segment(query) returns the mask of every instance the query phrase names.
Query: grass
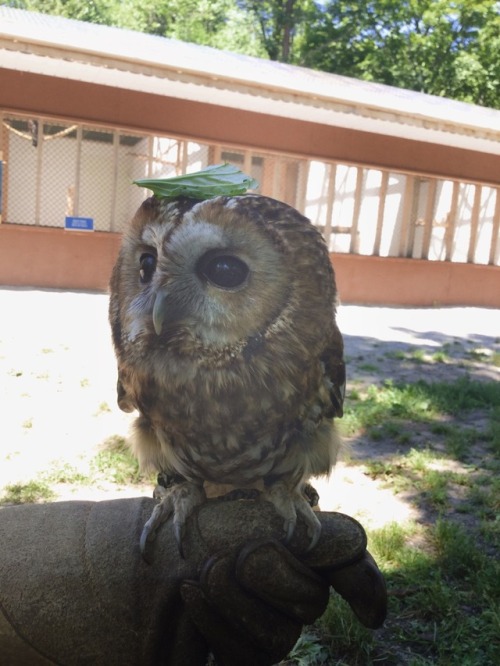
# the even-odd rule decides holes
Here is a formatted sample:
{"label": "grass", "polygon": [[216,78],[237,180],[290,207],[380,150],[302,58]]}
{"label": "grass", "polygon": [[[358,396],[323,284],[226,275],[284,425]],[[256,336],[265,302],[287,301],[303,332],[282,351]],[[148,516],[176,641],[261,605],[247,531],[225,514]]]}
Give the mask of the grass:
{"label": "grass", "polygon": [[94,416],[98,416],[102,414],[109,413],[112,411],[109,405],[106,401],[104,401],[99,404],[98,408],[95,413]]}
{"label": "grass", "polygon": [[[488,381],[476,381],[466,378],[452,382],[373,385],[348,392],[344,432],[351,437],[368,437],[377,442],[393,442],[392,453],[376,459],[363,461],[366,473],[397,494],[404,493],[405,500],[414,504],[419,520],[405,525],[393,523],[368,533],[369,547],[385,576],[389,597],[388,619],[381,630],[368,631],[357,623],[348,605],[334,593],[327,611],[314,627],[310,661],[291,662],[313,666],[324,663],[346,666],[369,666],[377,664],[419,666],[492,666],[500,662],[500,515],[500,384]],[[327,645],[331,660],[322,662],[318,646]]]}
{"label": "grass", "polygon": [[412,360],[416,363],[422,363],[426,362],[427,358],[425,351],[420,349],[415,349],[410,355],[411,360]]}
{"label": "grass", "polygon": [[[500,384],[466,378],[450,382],[385,383],[366,387],[361,384],[351,385],[347,394],[344,419],[340,422],[348,438],[367,437],[384,445],[389,454],[361,462],[366,473],[414,505],[419,520],[406,524],[391,523],[368,533],[369,547],[385,576],[389,595],[389,614],[384,627],[372,632],[361,626],[344,600],[333,592],[327,611],[314,626],[307,628],[285,663],[300,666],[368,666],[380,664],[411,666],[491,666],[500,662],[500,566],[498,559],[500,543]],[[36,479],[6,486],[0,503],[48,502],[54,499],[56,489],[62,485],[95,485],[105,481],[121,486],[142,481],[137,465],[122,437],[108,438],[83,471],[76,466],[57,461]],[[108,405],[102,402],[97,413],[107,413]],[[447,362],[444,356],[432,362]],[[81,384],[84,389],[88,382],[82,378]]]}
{"label": "grass", "polygon": [[323,641],[319,632],[310,629],[303,632],[296,644],[288,656],[286,661],[280,662],[282,666],[290,665],[303,666],[322,666],[330,663],[330,651]]}
{"label": "grass", "polygon": [[446,350],[441,350],[437,352],[435,352],[432,356],[432,360],[436,363],[445,363],[449,361],[450,359],[449,355]]}
{"label": "grass", "polygon": [[[343,420],[339,423],[343,434],[349,436],[368,429],[377,438],[376,429],[384,426],[383,436],[388,435],[387,428],[399,431],[405,422],[425,422],[432,423],[446,415],[457,415],[475,409],[500,410],[500,384],[493,382],[481,382],[463,378],[453,382],[428,383],[424,381],[402,384],[395,384],[391,381],[387,381],[381,386],[369,385],[364,396],[358,388],[355,401],[349,400],[349,393]],[[500,419],[496,419],[497,424]],[[500,424],[496,427],[500,429]]]}
{"label": "grass", "polygon": [[[112,436],[103,443],[100,451],[85,465],[78,467],[63,461],[54,461],[48,469],[40,473],[37,478],[21,483],[6,485],[0,498],[0,505],[5,504],[42,503],[57,500],[57,487],[61,485],[82,486],[95,486],[102,482],[112,482],[118,487],[150,481],[153,488],[153,479],[145,479],[139,471],[138,463],[131,453],[124,439],[118,436]],[[86,467],[86,471],[81,470]]]}
{"label": "grass", "polygon": [[[349,606],[339,595],[332,593],[326,612],[318,622],[319,630],[328,649],[329,658],[325,663],[329,665],[333,664],[355,666],[362,666],[368,663],[372,653],[374,641],[374,636],[373,632],[363,627],[355,618]],[[308,666],[316,666],[314,662],[308,662]],[[332,655],[335,655],[335,661],[333,661]]]}
{"label": "grass", "polygon": [[[315,636],[309,662],[302,653],[301,660],[292,663],[313,665],[325,663],[346,666],[365,666],[373,664],[444,665],[492,666],[498,662],[500,654],[500,565],[496,558],[487,556],[471,536],[464,529],[450,521],[440,519],[430,525],[408,525],[390,524],[369,534],[369,548],[384,573],[389,592],[389,614],[384,627],[374,632],[367,630],[357,623],[348,605],[336,594],[332,595],[327,611],[316,625],[321,638]],[[330,658],[324,662],[318,659],[320,645],[328,645]]]}
{"label": "grass", "polygon": [[[461,346],[461,341],[454,341],[453,344],[449,343],[444,343],[439,350],[433,353],[428,353],[422,349],[416,349],[412,351],[398,350],[393,350],[383,353],[384,357],[393,360],[404,361],[416,364],[453,363],[453,347]],[[495,367],[500,367],[500,352],[486,348],[472,348],[464,352],[469,361],[490,364]]]}
{"label": "grass", "polygon": [[94,474],[106,478],[119,485],[135,484],[140,482],[142,479],[137,461],[132,455],[123,437],[116,436],[108,439],[104,444],[100,452],[96,455],[91,464],[91,468]]}
{"label": "grass", "polygon": [[358,365],[358,369],[367,372],[371,373],[376,372],[379,370],[379,366],[375,364],[371,363],[362,363]]}
{"label": "grass", "polygon": [[6,485],[1,499],[0,504],[20,504],[31,503],[48,502],[54,500],[56,495],[48,482],[44,480],[31,480],[24,483],[18,483]]}

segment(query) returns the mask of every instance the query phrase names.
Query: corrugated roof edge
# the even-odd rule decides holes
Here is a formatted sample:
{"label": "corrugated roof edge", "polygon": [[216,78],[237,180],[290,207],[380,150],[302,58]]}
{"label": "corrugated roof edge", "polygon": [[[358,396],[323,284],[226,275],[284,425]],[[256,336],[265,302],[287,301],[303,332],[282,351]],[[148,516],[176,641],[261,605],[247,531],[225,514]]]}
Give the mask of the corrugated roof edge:
{"label": "corrugated roof edge", "polygon": [[237,81],[246,85],[280,91],[331,103],[364,105],[376,111],[400,113],[432,121],[451,123],[474,130],[500,132],[500,111],[467,103],[376,83],[363,81],[338,75],[234,53],[154,35],[2,6],[0,10],[0,36],[13,42],[22,41],[48,45],[64,50],[77,51],[140,64],[160,66],[179,72],[194,73],[228,81]]}

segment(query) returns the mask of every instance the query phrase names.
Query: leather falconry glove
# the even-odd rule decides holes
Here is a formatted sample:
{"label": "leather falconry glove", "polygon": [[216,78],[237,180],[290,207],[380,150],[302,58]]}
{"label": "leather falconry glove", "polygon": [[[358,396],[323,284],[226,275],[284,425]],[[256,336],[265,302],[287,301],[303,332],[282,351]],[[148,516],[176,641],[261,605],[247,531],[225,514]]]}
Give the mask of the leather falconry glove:
{"label": "leather falconry glove", "polygon": [[210,500],[197,509],[188,521],[182,558],[170,524],[166,523],[150,545],[150,565],[140,556],[139,539],[145,519],[150,515],[154,502],[147,497],[98,502],[64,502],[42,505],[27,505],[0,509],[0,662],[6,666],[92,665],[101,666],[205,665],[209,651],[214,653],[218,666],[272,665],[285,657],[298,639],[303,625],[313,622],[326,609],[330,585],[346,599],[361,622],[371,628],[382,625],[386,611],[386,592],[383,578],[367,550],[364,530],[354,519],[339,513],[317,513],[323,527],[320,542],[311,552],[306,552],[309,540],[305,526],[300,522],[291,542],[285,547],[279,541],[282,535],[282,519],[267,502],[248,500]]}

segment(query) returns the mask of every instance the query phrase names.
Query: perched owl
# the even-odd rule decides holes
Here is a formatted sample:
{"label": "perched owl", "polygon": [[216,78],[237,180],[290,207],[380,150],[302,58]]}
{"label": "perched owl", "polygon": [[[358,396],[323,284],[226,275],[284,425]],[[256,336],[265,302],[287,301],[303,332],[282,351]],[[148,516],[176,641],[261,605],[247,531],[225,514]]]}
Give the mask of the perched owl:
{"label": "perched owl", "polygon": [[143,203],[126,232],[111,279],[110,318],[118,365],[118,405],[125,411],[139,410],[130,440],[142,468],[163,471],[172,482],[143,529],[142,549],[161,523],[172,515],[176,538],[182,543],[183,526],[193,508],[204,501],[206,483],[229,484],[236,488],[259,487],[262,499],[270,501],[283,517],[286,539],[291,539],[299,513],[307,524],[312,548],[319,538],[321,527],[303,492],[304,484],[311,476],[328,474],[336,460],[338,441],[332,418],[342,416],[345,376],[342,338],[335,321],[336,286],[327,248],[317,228],[290,206],[264,196],[251,195],[223,196],[201,201],[185,198],[169,201],[152,197]]}

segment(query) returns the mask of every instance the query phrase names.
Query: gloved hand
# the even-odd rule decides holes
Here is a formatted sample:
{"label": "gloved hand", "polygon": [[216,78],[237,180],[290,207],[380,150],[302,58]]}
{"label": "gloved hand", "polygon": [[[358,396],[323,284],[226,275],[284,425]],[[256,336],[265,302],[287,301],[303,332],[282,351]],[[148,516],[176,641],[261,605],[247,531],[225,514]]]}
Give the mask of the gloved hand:
{"label": "gloved hand", "polygon": [[[319,544],[311,553],[303,553],[309,539],[302,528],[288,548],[273,538],[263,537],[246,542],[240,549],[229,546],[222,535],[218,535],[220,550],[205,561],[196,580],[183,581],[181,588],[184,609],[214,654],[218,666],[262,666],[275,664],[286,656],[299,638],[303,625],[310,624],[323,614],[328,602],[330,585],[346,599],[361,622],[371,628],[378,628],[385,620],[387,600],[384,580],[373,559],[366,550],[366,537],[361,525],[348,516],[332,513],[318,513],[323,528]],[[232,536],[233,544],[238,541],[236,514],[251,523],[251,505],[231,504],[217,506],[217,515]],[[213,504],[200,508],[199,523],[209,522]],[[192,648],[197,639],[193,634],[188,640]],[[253,503],[252,510],[262,510],[262,505]],[[204,660],[205,650],[199,647]],[[177,663],[171,654],[172,663]]]}
{"label": "gloved hand", "polygon": [[181,594],[187,611],[214,654],[218,666],[256,666],[262,664],[275,664],[287,655],[299,637],[303,625],[311,623],[325,611],[329,596],[327,583],[293,556],[283,545],[275,541],[253,541],[241,550],[235,564],[232,558],[223,554],[210,558],[202,570],[199,582],[186,580],[181,586]]}
{"label": "gloved hand", "polygon": [[384,620],[386,600],[383,578],[366,551],[366,536],[360,524],[343,514],[318,513],[324,530],[316,549],[306,554],[309,539],[301,523],[288,546],[278,543],[282,535],[282,521],[270,503],[250,500],[232,501],[211,500],[201,506],[188,521],[182,559],[169,522],[163,525],[151,546],[152,564],[144,563],[138,547],[143,524],[152,511],[153,499],[137,498],[101,502],[72,502],[1,508],[0,519],[0,664],[7,666],[82,666],[181,666],[205,666],[207,655],[212,649],[220,666],[273,664],[285,657],[299,636],[302,625],[312,622],[325,609],[331,584],[346,598],[362,622],[375,628]]}

